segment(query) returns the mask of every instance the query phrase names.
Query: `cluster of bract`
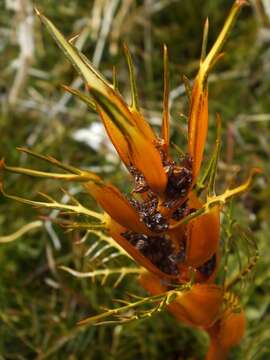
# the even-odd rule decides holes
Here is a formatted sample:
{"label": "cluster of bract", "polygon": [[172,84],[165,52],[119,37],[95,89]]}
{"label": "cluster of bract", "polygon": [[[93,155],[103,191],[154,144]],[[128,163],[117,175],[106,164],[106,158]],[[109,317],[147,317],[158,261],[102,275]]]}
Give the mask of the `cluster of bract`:
{"label": "cluster of bract", "polygon": [[[218,265],[220,261],[219,247],[220,229],[220,212],[227,199],[244,191],[249,187],[252,176],[243,184],[220,195],[215,195],[215,178],[219,148],[220,121],[217,122],[218,134],[215,150],[205,173],[198,182],[208,128],[208,96],[207,79],[209,71],[221,57],[221,49],[226,38],[244,1],[237,0],[234,4],[221,32],[210,51],[206,55],[208,21],[205,25],[202,54],[198,73],[194,81],[191,95],[188,125],[188,141],[187,152],[174,160],[169,154],[169,81],[167,48],[164,46],[164,88],[162,134],[158,137],[144,118],[139,107],[133,66],[128,48],[124,47],[130,74],[132,101],[131,105],[127,105],[114,85],[109,83],[75,47],[57,29],[49,20],[38,12],[41,20],[54,38],[67,57],[85,80],[88,91],[87,95],[69,87],[65,88],[86,103],[92,109],[98,112],[106,130],[121,159],[126,166],[134,183],[133,191],[126,197],[115,187],[103,181],[100,177],[90,172],[64,165],[52,158],[39,155],[25,149],[21,150],[47,161],[65,170],[67,173],[47,173],[35,170],[5,166],[7,170],[35,176],[81,182],[87,191],[104,210],[104,214],[98,214],[84,207],[78,203],[74,205],[61,205],[51,199],[48,203],[28,200],[9,195],[9,197],[34,205],[61,208],[88,216],[97,218],[108,233],[135,261],[145,269],[139,280],[143,287],[154,295],[165,293],[181,284],[191,284],[184,291],[180,291],[167,307],[178,319],[188,324],[205,329],[210,335],[211,341],[208,355],[209,359],[223,359],[230,348],[239,342],[244,332],[245,324],[245,317],[238,300],[227,288],[214,284]],[[80,228],[80,224],[74,222],[74,228]]]}

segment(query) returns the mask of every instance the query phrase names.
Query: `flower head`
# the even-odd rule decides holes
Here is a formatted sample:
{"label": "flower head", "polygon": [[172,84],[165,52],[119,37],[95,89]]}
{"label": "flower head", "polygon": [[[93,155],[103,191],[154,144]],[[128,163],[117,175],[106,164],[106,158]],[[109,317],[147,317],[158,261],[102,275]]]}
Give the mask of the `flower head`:
{"label": "flower head", "polygon": [[[155,295],[167,291],[170,287],[182,284],[192,283],[189,289],[168,304],[168,309],[180,320],[188,324],[209,329],[210,335],[213,327],[218,327],[220,336],[218,340],[225,349],[229,348],[235,341],[227,334],[237,319],[231,310],[223,309],[226,291],[213,283],[219,261],[220,211],[228,199],[246,190],[250,185],[254,171],[243,185],[226,191],[221,195],[215,195],[215,177],[220,146],[220,121],[218,120],[216,146],[205,173],[201,176],[201,168],[208,128],[208,92],[207,79],[209,72],[222,55],[221,50],[226,37],[244,1],[235,1],[230,13],[219,36],[207,55],[206,50],[208,26],[208,20],[205,25],[202,54],[199,69],[193,85],[189,112],[187,152],[175,160],[170,156],[169,107],[169,86],[168,53],[166,45],[164,49],[164,75],[163,116],[161,136],[156,135],[140,110],[131,56],[126,45],[124,49],[128,64],[131,84],[132,103],[128,105],[113,84],[109,83],[94,67],[60,32],[51,21],[38,12],[39,17],[72,64],[84,79],[88,90],[87,95],[65,86],[65,89],[78,97],[99,114],[108,135],[129,173],[134,185],[133,191],[126,197],[112,184],[107,183],[95,174],[66,165],[50,157],[46,157],[25,149],[20,150],[46,161],[65,171],[67,173],[48,173],[30,169],[6,166],[6,170],[39,177],[81,182],[88,194],[94,198],[104,211],[102,214],[87,209],[76,201],[74,205],[61,205],[49,197],[49,202],[37,202],[9,195],[9,197],[32,205],[61,208],[96,219],[97,223],[70,223],[70,228],[90,228],[98,224],[140,265],[147,271],[140,276],[140,281],[143,287]],[[229,317],[224,316],[227,310]]]}

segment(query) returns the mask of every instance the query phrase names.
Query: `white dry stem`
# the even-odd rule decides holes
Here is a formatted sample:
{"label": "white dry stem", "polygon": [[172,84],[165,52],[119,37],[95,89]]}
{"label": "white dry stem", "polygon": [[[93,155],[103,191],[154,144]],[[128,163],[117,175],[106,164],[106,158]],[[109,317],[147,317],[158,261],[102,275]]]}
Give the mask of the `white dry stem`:
{"label": "white dry stem", "polygon": [[[133,0],[123,0],[118,12],[114,20],[111,33],[110,53],[114,55],[118,52],[118,45],[120,36],[123,36],[123,34],[130,33],[134,27],[135,23],[141,24],[145,27],[145,16],[147,17],[161,11],[166,7],[170,5],[179,0],[166,0],[154,1],[150,4],[145,3],[141,7],[137,7]],[[145,11],[145,7],[147,7],[147,12]],[[128,23],[126,20],[128,16]]]}
{"label": "white dry stem", "polygon": [[268,0],[261,0],[265,11],[265,13],[269,19],[270,21],[270,1]]}
{"label": "white dry stem", "polygon": [[33,26],[33,8],[31,0],[6,0],[6,7],[16,12],[16,28],[17,42],[20,48],[19,58],[15,62],[17,71],[14,80],[13,84],[11,87],[8,98],[8,101],[11,106],[17,103],[17,101],[24,88],[34,56],[34,49]]}
{"label": "white dry stem", "polygon": [[92,39],[97,39],[98,37],[98,33],[101,26],[102,12],[102,10],[104,6],[104,1],[106,0],[95,0],[94,3],[92,11],[92,16],[90,21],[91,35],[94,38]]}
{"label": "white dry stem", "polygon": [[250,2],[254,9],[255,15],[257,16],[260,26],[258,27],[257,36],[257,41],[255,42],[255,46],[262,46],[266,43],[267,44],[269,43],[270,35],[270,1],[268,0],[250,0]]}
{"label": "white dry stem", "polygon": [[121,6],[117,14],[113,23],[111,34],[110,53],[114,55],[118,53],[118,45],[120,36],[123,30],[123,27],[125,27],[127,17],[129,12],[132,5],[134,5],[134,1],[132,0],[124,0],[126,1],[122,1]]}
{"label": "white dry stem", "polygon": [[[90,247],[85,255],[86,256],[90,256],[94,251],[98,244],[98,243],[103,241],[109,245],[109,248],[113,248],[117,250],[117,252],[121,255],[123,255],[131,259],[132,259],[130,255],[110,236],[106,236],[103,232],[95,230],[89,230],[88,233],[91,233],[97,235],[99,238],[99,242],[97,242],[96,242]],[[93,259],[92,257],[91,261]]]}
{"label": "white dry stem", "polygon": [[70,268],[65,266],[61,266],[60,268],[65,271],[78,278],[90,278],[94,279],[98,277],[102,277],[102,281],[101,283],[103,286],[106,282],[107,278],[111,276],[112,275],[117,275],[118,277],[114,284],[114,287],[117,287],[122,280],[128,275],[137,275],[142,273],[146,271],[142,268],[137,267],[131,268],[132,267],[111,268],[99,269],[91,271],[92,272],[81,272]]}
{"label": "white dry stem", "polygon": [[153,0],[144,0],[145,17],[146,19],[144,29],[144,42],[145,52],[144,57],[145,65],[148,77],[149,84],[152,83],[153,77],[152,55],[153,51],[152,41],[151,20],[151,9],[153,4]]}

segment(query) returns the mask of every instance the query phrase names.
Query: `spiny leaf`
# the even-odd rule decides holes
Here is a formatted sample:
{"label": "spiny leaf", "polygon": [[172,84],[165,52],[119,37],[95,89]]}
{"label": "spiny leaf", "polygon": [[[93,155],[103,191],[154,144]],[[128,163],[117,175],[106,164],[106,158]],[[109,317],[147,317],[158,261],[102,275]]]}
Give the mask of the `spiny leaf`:
{"label": "spiny leaf", "polygon": [[31,150],[27,148],[19,147],[17,147],[16,150],[27,154],[37,158],[44,161],[48,162],[48,163],[53,165],[64,170],[73,174],[81,175],[82,171],[70,165],[65,164],[63,163],[51,156],[45,156]]}
{"label": "spiny leaf", "polygon": [[81,100],[91,109],[95,111],[96,111],[96,105],[94,101],[88,96],[77,89],[69,87],[70,86],[65,85],[61,85],[64,90],[70,93],[75,96]]}
{"label": "spiny leaf", "polygon": [[247,191],[251,186],[255,175],[261,173],[261,170],[257,168],[253,168],[247,180],[241,185],[232,189],[227,189],[223,194],[215,196],[208,196],[207,200],[203,206],[203,207],[192,213],[173,225],[170,226],[170,229],[174,229],[177,228],[183,224],[187,224],[190,220],[195,218],[210,211],[214,206],[218,206],[221,207],[225,205],[228,200],[236,196],[238,196]]}
{"label": "spiny leaf", "polygon": [[63,51],[66,56],[71,62],[76,69],[83,77],[86,80],[87,84],[91,84],[91,86],[94,86],[101,91],[105,91],[109,85],[102,75],[99,73],[85,57],[85,56],[78,51],[72,44],[65,39],[65,38],[49,19],[42,15],[36,8],[36,12],[42,22],[53,37],[58,45]]}
{"label": "spiny leaf", "polygon": [[224,311],[230,309],[232,312],[237,313],[241,311],[241,305],[238,296],[237,297],[234,293],[227,291],[226,291],[223,296],[223,299]]}
{"label": "spiny leaf", "polygon": [[80,272],[65,266],[60,266],[60,270],[61,269],[65,271],[78,278],[90,278],[94,279],[98,277],[102,277],[103,279],[102,281],[102,285],[104,285],[108,277],[115,275],[119,276],[118,277],[114,285],[115,288],[123,279],[123,278],[129,275],[137,275],[145,271],[143,268],[139,268],[137,267],[133,268],[129,267],[113,268],[97,269],[90,272]]}
{"label": "spiny leaf", "polygon": [[[98,176],[93,173],[65,165],[53,158],[40,155],[25,149],[19,149],[21,150],[66,170],[70,170],[73,174],[63,174],[49,173],[25,168],[9,167],[5,166],[5,169],[13,172],[46,178],[70,181],[84,182],[84,186],[87,191],[99,204],[100,206],[118,222],[124,226],[131,229],[140,229],[143,231],[147,229],[140,220],[138,214],[125,197],[120,192],[117,188],[110,184],[105,184]],[[48,199],[53,203],[45,207],[52,207],[57,205],[60,208],[53,199]],[[36,206],[40,206],[39,202],[35,202]],[[77,202],[74,198],[72,202]],[[43,202],[41,206],[46,206]],[[76,204],[80,207],[79,203]],[[63,205],[61,208],[64,209]],[[67,208],[68,210],[72,208]]]}
{"label": "spiny leaf", "polygon": [[[132,259],[128,253],[111,237],[106,235],[102,232],[97,230],[92,229],[87,232],[90,233],[95,234],[99,239],[99,241],[94,243],[93,245],[95,245],[102,242],[106,242],[105,243],[110,245],[110,248],[116,249],[118,253],[127,257],[130,259]],[[94,249],[92,248],[91,252],[89,247],[89,250],[87,251],[87,255],[90,255],[93,251]]]}
{"label": "spiny leaf", "polygon": [[[87,318],[83,320],[78,323],[79,326],[92,325],[97,325],[108,324],[112,322],[110,321],[103,322],[104,320],[111,317],[115,318],[116,317],[120,320],[114,321],[113,319],[113,323],[124,321],[130,321],[134,320],[141,319],[152,316],[157,312],[163,311],[166,307],[168,305],[175,300],[176,296],[180,294],[184,291],[186,291],[191,287],[188,285],[181,285],[177,289],[168,291],[162,294],[152,296],[143,298],[136,301],[115,309],[110,309],[101,314]],[[142,309],[141,311],[140,306],[151,305],[152,307],[148,310]],[[127,313],[131,310],[134,310],[134,312],[130,314]]]}
{"label": "spiny leaf", "polygon": [[227,189],[223,194],[215,196],[208,196],[207,201],[205,205],[205,207],[209,209],[213,206],[218,205],[224,205],[227,201],[233,197],[238,196],[243,193],[247,191],[252,185],[255,176],[258,174],[262,173],[262,170],[258,168],[253,168],[250,172],[250,174],[248,178],[244,183],[239,186],[232,189]]}
{"label": "spiny leaf", "polygon": [[189,106],[190,105],[192,97],[192,91],[190,79],[185,75],[183,75],[182,78],[183,84],[184,82],[185,92],[186,94],[189,102]]}
{"label": "spiny leaf", "polygon": [[26,204],[31,205],[35,207],[41,207],[54,209],[67,210],[75,214],[81,214],[85,215],[89,217],[93,217],[99,219],[103,224],[104,220],[104,215],[88,209],[86,208],[82,205],[81,204],[75,205],[62,204],[51,198],[52,197],[45,196],[51,200],[51,202],[49,202],[35,201],[16,196],[7,194],[4,190],[1,184],[0,185],[0,192],[2,192],[4,196],[10,199]]}
{"label": "spiny leaf", "polygon": [[4,169],[11,172],[19,174],[22,174],[35,177],[47,178],[57,180],[61,180],[75,182],[84,182],[89,181],[89,177],[71,174],[51,173],[36,170],[27,168],[15,167],[4,165]]}
{"label": "spiny leaf", "polygon": [[65,228],[75,230],[87,230],[100,229],[104,229],[104,224],[99,224],[101,223],[94,224],[85,222],[77,222],[69,221],[60,222],[62,223],[60,224]]}

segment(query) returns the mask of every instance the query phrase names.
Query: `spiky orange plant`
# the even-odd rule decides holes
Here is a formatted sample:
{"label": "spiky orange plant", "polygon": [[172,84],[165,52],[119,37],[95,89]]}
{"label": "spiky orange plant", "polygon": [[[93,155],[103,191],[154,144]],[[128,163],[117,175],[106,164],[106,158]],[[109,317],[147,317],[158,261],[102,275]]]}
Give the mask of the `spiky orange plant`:
{"label": "spiky orange plant", "polygon": [[175,160],[170,156],[168,64],[167,48],[164,46],[164,84],[162,136],[157,136],[142,115],[139,105],[131,56],[127,47],[124,47],[130,74],[132,100],[131,105],[127,105],[114,85],[109,83],[73,45],[71,41],[67,41],[51,21],[37,11],[40,18],[59,46],[85,81],[89,94],[87,95],[68,87],[64,88],[78,97],[98,113],[113,144],[134,181],[134,188],[128,199],[113,185],[105,182],[94,173],[65,165],[51,157],[42,156],[26,149],[19,150],[44,160],[66,171],[66,173],[50,173],[29,169],[3,165],[6,170],[37,177],[82,182],[86,190],[104,210],[102,214],[85,208],[76,200],[71,204],[61,204],[46,195],[48,202],[27,200],[16,196],[4,194],[8,197],[30,205],[62,209],[97,220],[84,223],[72,222],[68,226],[75,229],[93,229],[95,226],[101,228],[139,264],[139,282],[152,296],[140,299],[134,303],[128,303],[124,306],[81,321],[81,325],[100,322],[109,317],[118,316],[128,310],[146,304],[153,304],[153,309],[135,313],[131,318],[145,317],[166,308],[179,320],[189,325],[204,329],[211,336],[207,359],[225,359],[231,347],[239,343],[245,331],[245,316],[238,299],[225,284],[221,286],[214,283],[220,258],[219,248],[220,230],[220,212],[229,199],[249,189],[254,173],[258,170],[253,170],[245,183],[235,188],[226,190],[221,196],[215,194],[215,180],[220,143],[220,118],[217,119],[217,139],[215,149],[205,172],[198,181],[201,167],[208,128],[208,91],[207,80],[209,72],[222,56],[221,50],[225,40],[245,0],[236,0],[216,41],[206,56],[206,50],[208,27],[208,21],[205,25],[201,60],[198,72],[193,84],[188,123],[188,144],[186,154]]}

